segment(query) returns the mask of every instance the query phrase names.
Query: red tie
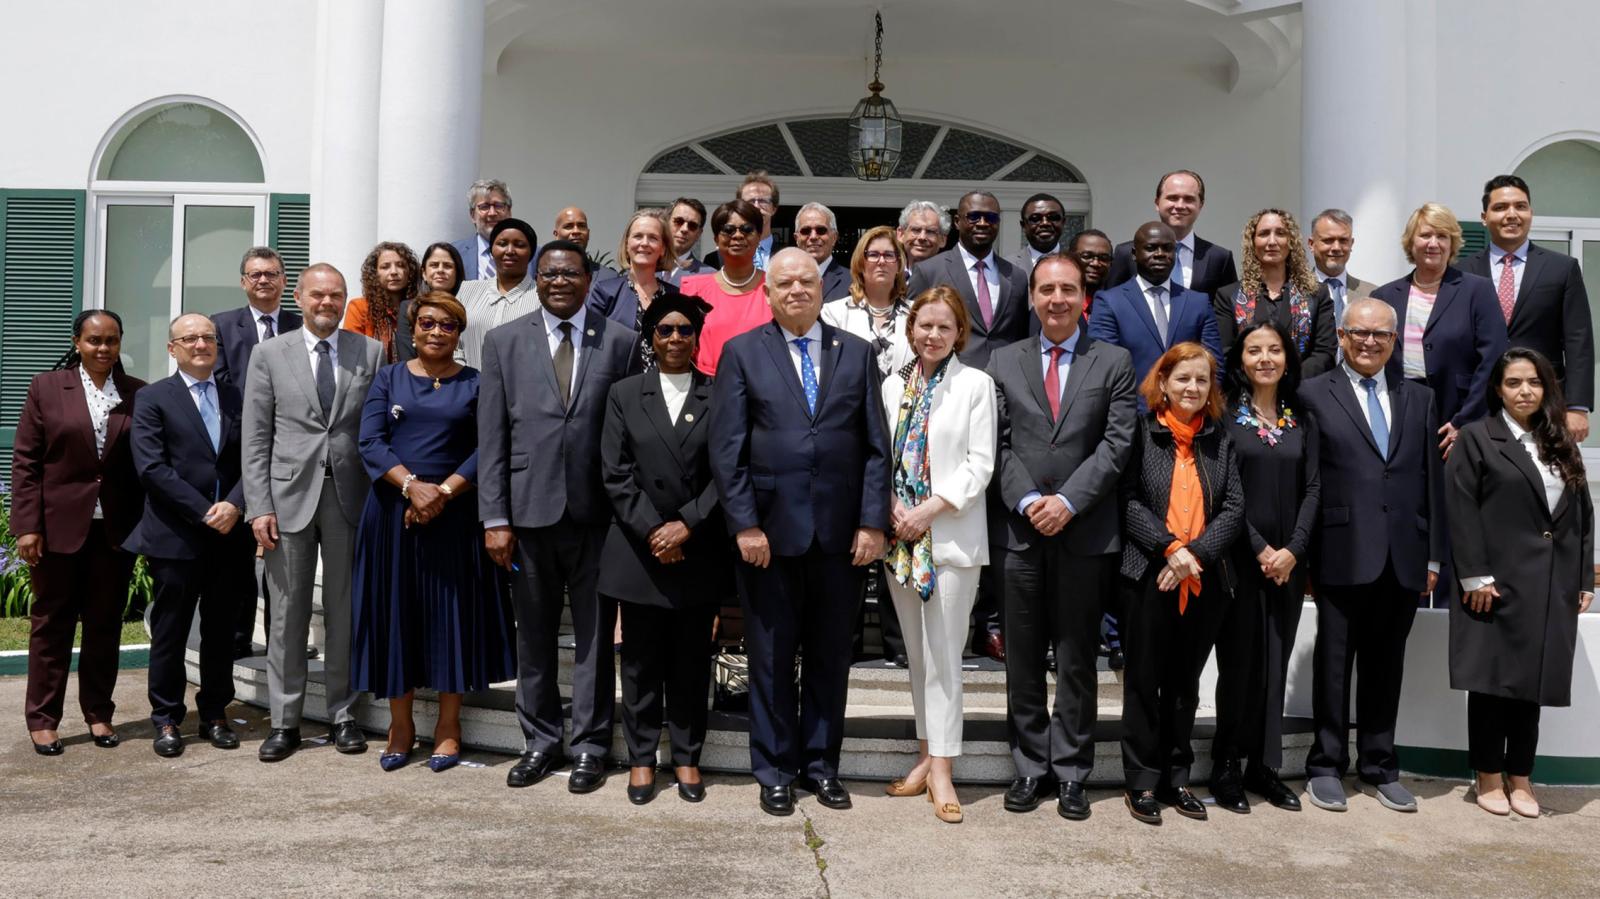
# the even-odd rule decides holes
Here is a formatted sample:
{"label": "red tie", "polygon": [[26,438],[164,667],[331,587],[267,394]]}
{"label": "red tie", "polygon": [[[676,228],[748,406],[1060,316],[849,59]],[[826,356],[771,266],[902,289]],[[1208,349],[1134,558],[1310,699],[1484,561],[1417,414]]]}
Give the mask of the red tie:
{"label": "red tie", "polygon": [[1503,266],[1503,271],[1498,283],[1498,294],[1499,304],[1508,326],[1512,317],[1515,301],[1515,287],[1513,263],[1515,258],[1513,254],[1507,254],[1502,258]]}
{"label": "red tie", "polygon": [[976,263],[975,267],[977,275],[977,297],[984,325],[986,329],[992,325],[993,312],[991,295],[985,274],[985,262],[980,258]]}
{"label": "red tie", "polygon": [[1058,421],[1060,416],[1060,390],[1059,364],[1061,357],[1066,351],[1061,347],[1050,347],[1048,351],[1050,355],[1049,367],[1044,382],[1045,390],[1052,417],[1052,422]]}

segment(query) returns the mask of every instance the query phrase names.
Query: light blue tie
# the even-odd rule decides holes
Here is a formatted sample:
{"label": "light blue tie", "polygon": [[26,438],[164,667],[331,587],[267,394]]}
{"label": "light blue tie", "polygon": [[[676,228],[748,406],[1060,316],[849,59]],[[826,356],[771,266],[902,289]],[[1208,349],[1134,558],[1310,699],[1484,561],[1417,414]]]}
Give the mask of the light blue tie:
{"label": "light blue tie", "polygon": [[215,453],[220,451],[221,429],[220,416],[214,399],[210,390],[211,382],[201,381],[194,385],[199,395],[199,410]]}
{"label": "light blue tie", "polygon": [[1389,441],[1389,431],[1376,388],[1378,383],[1372,378],[1363,378],[1359,382],[1366,390],[1368,412],[1372,434],[1382,457],[1387,461],[1387,445]]}
{"label": "light blue tie", "polygon": [[802,337],[792,340],[800,351],[802,385],[805,393],[809,413],[814,417],[816,410],[816,406],[819,388],[814,365],[807,349],[810,338]]}

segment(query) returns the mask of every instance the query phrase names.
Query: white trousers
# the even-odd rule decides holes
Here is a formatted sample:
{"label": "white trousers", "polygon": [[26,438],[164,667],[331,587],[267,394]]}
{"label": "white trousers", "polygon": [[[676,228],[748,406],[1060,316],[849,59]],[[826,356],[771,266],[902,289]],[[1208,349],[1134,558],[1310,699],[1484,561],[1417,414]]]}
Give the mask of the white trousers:
{"label": "white trousers", "polygon": [[955,757],[961,755],[963,734],[962,655],[967,642],[970,613],[974,605],[981,567],[937,567],[934,593],[925,603],[913,588],[901,585],[891,573],[886,578],[905,641],[918,740],[927,740],[930,756]]}

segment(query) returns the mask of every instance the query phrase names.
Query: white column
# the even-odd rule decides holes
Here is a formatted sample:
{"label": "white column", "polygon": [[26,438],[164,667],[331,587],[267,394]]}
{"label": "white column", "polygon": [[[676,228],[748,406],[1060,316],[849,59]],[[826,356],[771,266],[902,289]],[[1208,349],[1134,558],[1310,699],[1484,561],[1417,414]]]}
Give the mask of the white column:
{"label": "white column", "polygon": [[381,148],[377,170],[379,186],[377,221],[378,239],[403,241],[420,253],[431,242],[457,239],[471,232],[466,209],[466,189],[477,176],[482,125],[482,98],[485,12],[483,0],[387,0],[382,31],[383,74],[379,102],[378,142]]}
{"label": "white column", "polygon": [[378,134],[378,107],[384,13],[383,0],[320,0],[316,52],[318,71],[314,127],[311,259],[331,263],[344,273],[352,298],[360,293],[360,265],[376,239],[379,147]]}
{"label": "white column", "polygon": [[1349,268],[1357,277],[1382,283],[1408,270],[1398,241],[1409,213],[1432,196],[1433,118],[1438,115],[1429,66],[1433,65],[1434,20],[1432,0],[1418,8],[1389,0],[1304,0],[1302,62],[1302,216],[1308,229],[1311,217],[1326,207],[1345,208],[1354,218],[1355,245]]}

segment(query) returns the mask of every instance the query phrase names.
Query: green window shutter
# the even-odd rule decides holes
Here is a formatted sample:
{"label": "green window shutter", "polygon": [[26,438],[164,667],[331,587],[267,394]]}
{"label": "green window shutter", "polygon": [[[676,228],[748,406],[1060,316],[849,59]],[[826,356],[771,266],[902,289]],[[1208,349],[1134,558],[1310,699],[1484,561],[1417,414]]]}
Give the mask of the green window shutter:
{"label": "green window shutter", "polygon": [[82,190],[17,190],[0,190],[0,449],[9,457],[17,423],[32,377],[50,368],[70,346],[72,321],[80,309],[83,292],[83,249],[86,195]]}
{"label": "green window shutter", "polygon": [[275,193],[270,195],[269,245],[281,255],[285,270],[285,284],[282,302],[286,308],[298,311],[293,295],[300,272],[310,264],[310,197],[306,194],[283,194]]}
{"label": "green window shutter", "polygon": [[1460,223],[1463,233],[1463,244],[1457,257],[1458,261],[1486,248],[1489,244],[1487,229],[1481,222],[1470,222],[1464,221]]}

